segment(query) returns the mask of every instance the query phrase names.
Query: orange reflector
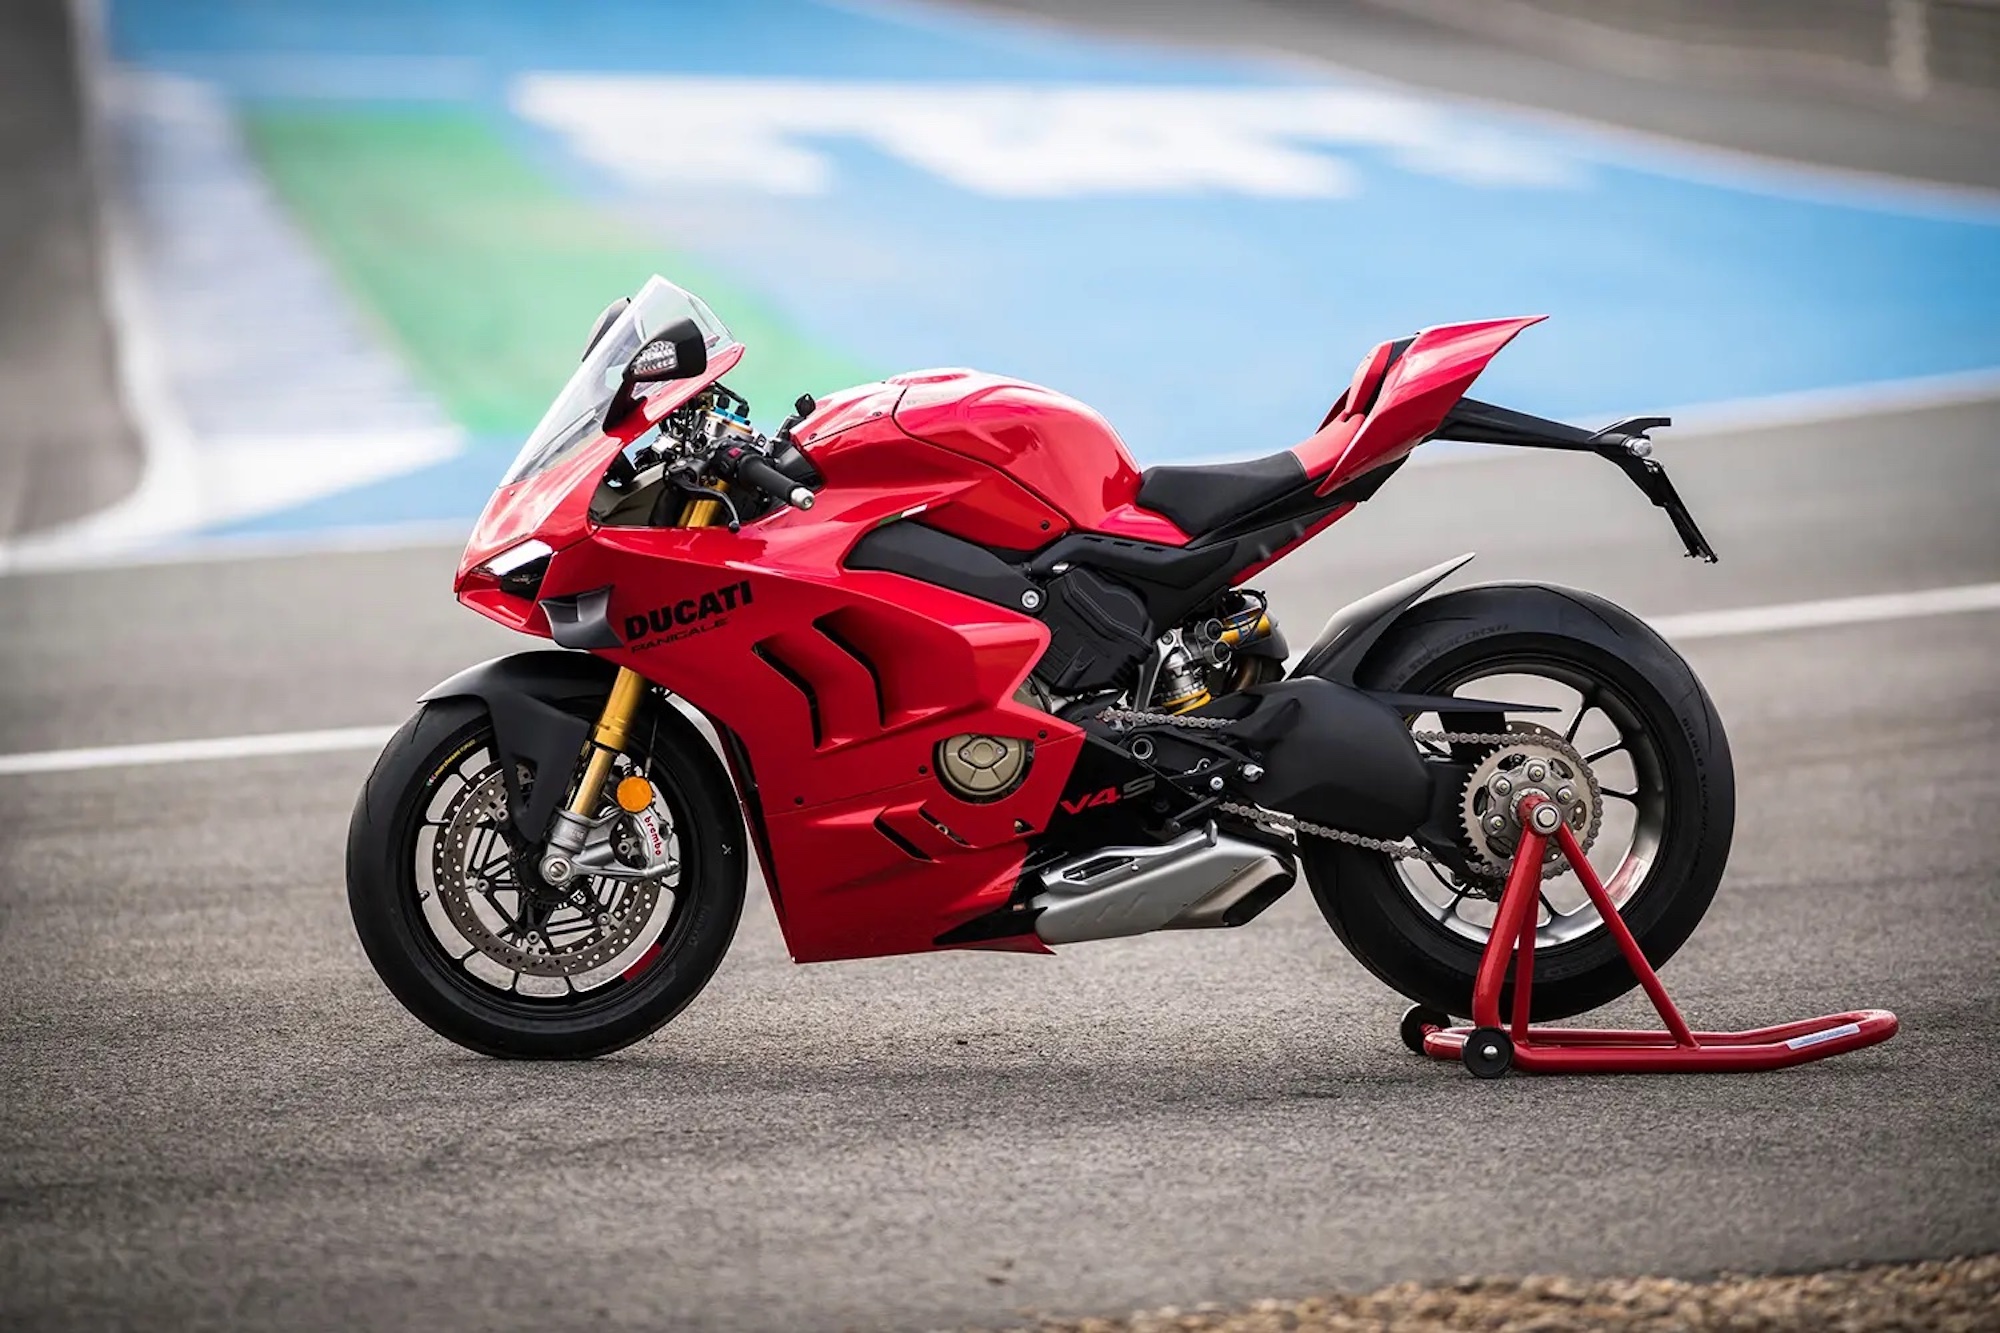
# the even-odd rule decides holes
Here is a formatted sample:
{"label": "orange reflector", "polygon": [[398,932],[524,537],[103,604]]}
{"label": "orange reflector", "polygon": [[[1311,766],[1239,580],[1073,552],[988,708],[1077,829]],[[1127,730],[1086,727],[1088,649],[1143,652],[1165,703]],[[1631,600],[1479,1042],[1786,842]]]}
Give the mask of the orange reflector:
{"label": "orange reflector", "polygon": [[636,814],[648,808],[653,801],[653,789],[647,779],[633,774],[621,780],[616,787],[615,796],[618,805],[627,812]]}

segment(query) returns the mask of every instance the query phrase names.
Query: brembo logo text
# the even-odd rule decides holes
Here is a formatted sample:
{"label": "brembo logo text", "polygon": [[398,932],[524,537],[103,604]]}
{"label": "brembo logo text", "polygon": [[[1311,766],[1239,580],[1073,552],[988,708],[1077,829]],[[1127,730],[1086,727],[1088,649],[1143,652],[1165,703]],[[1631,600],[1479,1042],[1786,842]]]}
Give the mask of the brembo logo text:
{"label": "brembo logo text", "polygon": [[742,580],[694,597],[684,598],[641,614],[627,615],[624,621],[625,637],[630,648],[647,648],[707,631],[726,622],[727,613],[748,605],[753,601],[750,581]]}

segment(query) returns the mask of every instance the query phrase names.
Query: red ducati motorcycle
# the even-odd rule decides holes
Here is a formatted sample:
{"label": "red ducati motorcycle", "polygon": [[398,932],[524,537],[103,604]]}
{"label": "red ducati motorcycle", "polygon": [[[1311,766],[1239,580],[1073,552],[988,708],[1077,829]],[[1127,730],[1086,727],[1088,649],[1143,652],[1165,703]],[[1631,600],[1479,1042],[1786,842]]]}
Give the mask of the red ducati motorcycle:
{"label": "red ducati motorcycle", "polygon": [[[1473,401],[1466,389],[1531,317],[1436,327],[1369,351],[1315,433],[1288,450],[1244,462],[1139,470],[1103,417],[1051,389],[965,369],[915,372],[799,403],[773,437],[752,430],[747,402],[722,382],[745,351],[699,298],[657,278],[598,318],[581,363],[486,505],[456,575],[459,600],[497,622],[559,645],[476,665],[431,689],[376,762],[352,816],[347,867],[351,911],[370,960],[401,1003],[445,1037],[495,1057],[587,1057],[653,1033],[699,993],[731,944],[754,846],[790,953],[803,962],[959,948],[1024,951],[1163,929],[1243,926],[1304,878],[1335,934],[1382,981],[1426,1007],[1464,1014],[1527,810],[1553,805],[1651,960],[1664,961],[1692,933],[1723,873],[1735,816],[1731,756],[1715,707],[1683,659],[1636,617],[1586,592],[1513,582],[1431,594],[1466,555],[1353,602],[1295,655],[1254,576],[1378,491],[1422,441],[1446,439],[1594,453],[1616,464],[1672,519],[1690,555],[1715,559],[1646,443],[1663,418],[1630,419],[1594,432]],[[1535,1017],[1560,1017],[1605,1003],[1634,982],[1601,917],[1552,849],[1536,920]]]}

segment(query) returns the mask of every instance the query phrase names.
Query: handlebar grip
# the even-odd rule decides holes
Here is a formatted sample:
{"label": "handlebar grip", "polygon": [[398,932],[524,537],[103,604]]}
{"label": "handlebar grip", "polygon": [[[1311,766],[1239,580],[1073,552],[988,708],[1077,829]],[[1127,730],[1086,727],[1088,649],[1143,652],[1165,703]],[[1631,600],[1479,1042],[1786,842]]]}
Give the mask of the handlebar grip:
{"label": "handlebar grip", "polygon": [[736,478],[774,499],[803,510],[812,508],[814,501],[813,492],[797,483],[760,455],[746,451],[734,460]]}

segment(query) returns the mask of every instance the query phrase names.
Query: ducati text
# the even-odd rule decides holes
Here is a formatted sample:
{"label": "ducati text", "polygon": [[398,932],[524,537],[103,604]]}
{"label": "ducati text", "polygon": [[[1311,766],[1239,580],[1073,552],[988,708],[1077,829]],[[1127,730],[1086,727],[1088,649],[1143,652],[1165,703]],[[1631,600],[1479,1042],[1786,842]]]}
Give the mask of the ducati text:
{"label": "ducati text", "polygon": [[628,646],[635,649],[652,647],[712,629],[724,622],[727,613],[752,603],[752,589],[749,580],[742,580],[705,593],[661,606],[646,613],[627,615],[623,623]]}

